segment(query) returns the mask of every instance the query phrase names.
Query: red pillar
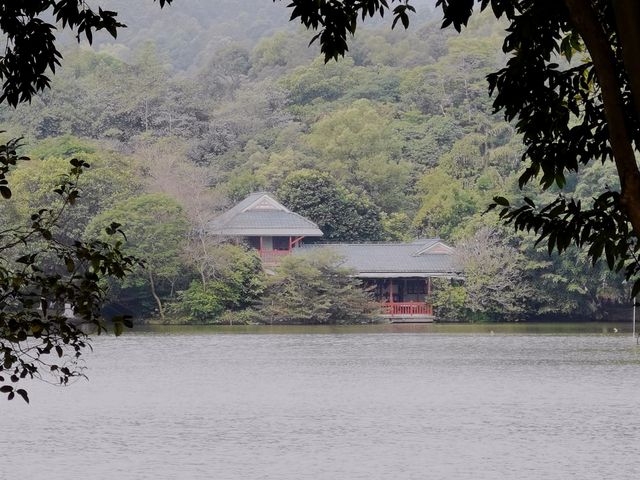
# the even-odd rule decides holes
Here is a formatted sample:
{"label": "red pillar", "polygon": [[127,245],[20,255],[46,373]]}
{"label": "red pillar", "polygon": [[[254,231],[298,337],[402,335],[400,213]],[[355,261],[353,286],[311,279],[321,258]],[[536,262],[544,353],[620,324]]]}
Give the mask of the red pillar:
{"label": "red pillar", "polygon": [[427,291],[426,302],[427,314],[429,315],[433,315],[433,307],[431,301],[431,294],[432,286],[431,277],[427,277],[426,284],[427,289],[425,290]]}
{"label": "red pillar", "polygon": [[393,294],[393,279],[390,278],[389,281],[389,293],[390,303],[394,303]]}

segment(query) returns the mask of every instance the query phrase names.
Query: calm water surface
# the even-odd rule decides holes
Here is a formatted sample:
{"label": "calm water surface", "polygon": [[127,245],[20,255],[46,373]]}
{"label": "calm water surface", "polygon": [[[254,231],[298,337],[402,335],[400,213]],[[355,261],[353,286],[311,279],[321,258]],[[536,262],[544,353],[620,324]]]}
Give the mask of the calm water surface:
{"label": "calm water surface", "polygon": [[94,353],[88,356],[90,380],[63,389],[36,383],[30,387],[32,404],[0,401],[0,479],[55,480],[114,479],[276,479],[280,480],[417,479],[469,480],[498,479],[640,479],[640,349],[627,334],[612,334],[612,327],[592,324],[587,326],[445,327],[409,328],[386,327],[339,329],[169,329],[129,334],[121,338],[97,337]]}

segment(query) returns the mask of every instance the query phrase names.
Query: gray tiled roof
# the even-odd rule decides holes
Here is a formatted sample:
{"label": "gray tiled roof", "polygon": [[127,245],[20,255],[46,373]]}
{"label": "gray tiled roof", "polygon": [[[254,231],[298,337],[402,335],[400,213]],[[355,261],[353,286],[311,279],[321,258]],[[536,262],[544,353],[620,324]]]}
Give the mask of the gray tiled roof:
{"label": "gray tiled roof", "polygon": [[[322,236],[322,232],[315,223],[287,209],[275,200],[273,196],[265,192],[260,192],[252,194],[226,212],[209,223],[207,227],[207,232],[214,235],[235,236]],[[264,209],[247,209],[261,200],[265,200],[274,205],[274,208]]]}
{"label": "gray tiled roof", "polygon": [[307,245],[295,250],[299,255],[320,248],[328,248],[335,252],[344,259],[344,266],[354,269],[359,277],[381,278],[404,277],[417,277],[438,276],[455,277],[460,276],[460,269],[456,264],[452,253],[418,253],[438,244],[445,245],[438,239],[423,239],[412,243],[334,244],[327,244]]}

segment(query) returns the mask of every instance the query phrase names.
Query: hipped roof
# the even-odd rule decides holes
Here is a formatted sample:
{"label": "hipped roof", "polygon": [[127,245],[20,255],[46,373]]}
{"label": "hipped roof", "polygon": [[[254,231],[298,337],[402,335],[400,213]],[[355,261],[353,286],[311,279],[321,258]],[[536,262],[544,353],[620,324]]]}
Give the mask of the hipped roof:
{"label": "hipped roof", "polygon": [[454,250],[438,238],[416,240],[412,243],[375,243],[353,244],[330,244],[308,245],[296,250],[296,253],[310,252],[319,248],[326,248],[330,249],[343,259],[343,266],[353,269],[359,278],[444,277],[461,277],[461,269],[456,263],[453,255]]}
{"label": "hipped roof", "polygon": [[211,235],[230,236],[295,236],[316,237],[323,236],[322,232],[315,223],[291,211],[278,202],[272,195],[266,192],[253,193],[229,210],[209,223],[207,230]]}

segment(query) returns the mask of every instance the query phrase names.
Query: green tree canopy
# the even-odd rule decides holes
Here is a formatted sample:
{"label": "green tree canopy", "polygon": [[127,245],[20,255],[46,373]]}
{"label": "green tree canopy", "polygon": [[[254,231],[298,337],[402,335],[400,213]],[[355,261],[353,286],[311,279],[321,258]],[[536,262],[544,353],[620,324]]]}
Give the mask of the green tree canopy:
{"label": "green tree canopy", "polygon": [[211,257],[214,264],[209,273],[197,280],[193,280],[186,290],[179,292],[177,302],[171,305],[172,312],[181,316],[186,317],[188,321],[203,323],[219,323],[221,315],[227,310],[242,310],[253,306],[258,303],[260,294],[264,291],[265,277],[261,261],[255,250],[247,250],[246,247],[229,244],[215,245],[207,251],[207,255]]}
{"label": "green tree canopy", "polygon": [[529,304],[536,293],[523,268],[525,264],[522,254],[495,231],[483,227],[473,237],[459,243],[456,247],[456,260],[465,272],[465,281],[462,285],[442,283],[436,290],[435,304],[439,309],[439,314],[448,316],[452,319],[461,320],[454,316],[462,314],[473,320],[504,320],[524,319]]}
{"label": "green tree canopy", "polygon": [[355,241],[378,240],[383,237],[383,230],[379,208],[372,203],[364,194],[358,195],[349,191],[344,187],[340,185],[328,174],[311,170],[303,170],[293,173],[285,180],[278,192],[279,199],[291,210],[314,221],[324,233],[323,239],[331,241]]}
{"label": "green tree canopy", "polygon": [[45,140],[31,150],[31,161],[23,163],[10,174],[10,180],[15,198],[6,203],[7,211],[6,221],[24,223],[32,212],[45,205],[55,208],[60,208],[64,199],[54,192],[62,177],[68,170],[68,157],[72,156],[91,165],[84,172],[78,184],[81,201],[71,209],[65,209],[58,220],[54,232],[57,238],[63,238],[67,241],[82,238],[86,226],[93,216],[110,207],[115,203],[139,192],[141,188],[140,182],[135,179],[134,172],[128,159],[119,154],[98,148],[90,143],[69,136]]}
{"label": "green tree canopy", "polygon": [[180,259],[182,240],[187,236],[189,225],[180,205],[172,199],[162,194],[142,194],[117,203],[111,208],[94,217],[86,229],[88,237],[95,235],[106,225],[116,221],[126,233],[126,241],[123,246],[124,251],[145,260],[145,268],[137,270],[125,280],[123,286],[148,286],[157,306],[160,317],[164,320],[164,309],[158,288],[158,282],[170,282],[180,275],[182,264]]}
{"label": "green tree canopy", "polygon": [[[508,29],[501,48],[509,57],[505,66],[488,75],[489,89],[494,95],[493,106],[509,121],[513,121],[525,144],[524,159],[528,166],[520,178],[520,186],[537,179],[544,188],[565,186],[567,173],[578,170],[590,162],[614,162],[620,182],[620,190],[601,191],[593,201],[586,204],[561,195],[545,206],[539,207],[529,198],[522,207],[514,208],[502,197],[495,199],[502,218],[514,224],[517,229],[533,231],[553,249],[564,251],[572,244],[588,247],[588,254],[594,261],[604,255],[611,269],[625,269],[628,277],[636,277],[640,269],[635,253],[640,247],[640,169],[636,160],[640,142],[640,29],[640,2],[631,0],[437,0],[444,16],[443,27],[451,25],[458,31],[470,21],[476,4],[482,11],[490,7],[496,17],[504,19]],[[339,2],[291,0],[292,19],[298,18],[307,27],[318,31],[313,40],[318,39],[326,60],[344,55],[348,48],[347,37],[355,33],[358,24],[367,17],[382,16],[393,7],[393,25],[400,21],[406,29],[409,23],[409,13],[415,10],[410,1],[350,0]],[[635,282],[634,294],[640,292],[640,279]]]}
{"label": "green tree canopy", "polygon": [[369,294],[364,291],[358,280],[352,277],[350,270],[340,266],[341,259],[329,250],[322,249],[305,255],[294,255],[284,258],[274,275],[269,280],[260,311],[264,322],[275,323],[328,324],[350,323],[369,321],[377,309]]}

